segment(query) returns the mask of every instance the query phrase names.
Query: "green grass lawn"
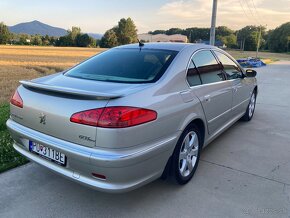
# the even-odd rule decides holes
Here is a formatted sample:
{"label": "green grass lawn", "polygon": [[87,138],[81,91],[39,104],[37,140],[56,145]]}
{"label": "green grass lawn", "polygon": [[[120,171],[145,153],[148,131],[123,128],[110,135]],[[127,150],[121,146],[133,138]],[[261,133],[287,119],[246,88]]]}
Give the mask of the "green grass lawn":
{"label": "green grass lawn", "polygon": [[[260,51],[258,54],[258,58],[263,59],[267,59],[271,60],[270,62],[278,61],[279,60],[283,60],[290,61],[290,53],[273,53],[266,51]],[[229,53],[236,59],[251,57],[256,57],[256,52],[254,51],[248,51],[230,50],[225,50]]]}
{"label": "green grass lawn", "polygon": [[6,122],[9,116],[9,104],[3,104],[1,105],[0,106],[0,173],[12,168],[22,165],[28,162],[28,160],[17,153],[14,149],[12,145],[12,140],[6,127]]}

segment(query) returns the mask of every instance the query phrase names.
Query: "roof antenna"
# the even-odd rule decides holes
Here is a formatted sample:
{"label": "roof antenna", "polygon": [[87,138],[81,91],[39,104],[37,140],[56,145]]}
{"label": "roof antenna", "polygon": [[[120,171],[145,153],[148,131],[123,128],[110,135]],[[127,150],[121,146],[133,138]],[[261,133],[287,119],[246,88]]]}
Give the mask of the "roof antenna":
{"label": "roof antenna", "polygon": [[141,48],[146,44],[143,43],[137,38],[139,45],[141,51]]}

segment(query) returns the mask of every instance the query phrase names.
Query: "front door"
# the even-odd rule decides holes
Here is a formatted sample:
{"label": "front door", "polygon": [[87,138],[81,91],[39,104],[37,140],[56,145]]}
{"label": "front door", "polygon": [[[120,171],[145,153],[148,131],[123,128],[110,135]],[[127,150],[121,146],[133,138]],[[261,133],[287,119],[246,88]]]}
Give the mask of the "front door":
{"label": "front door", "polygon": [[250,90],[248,86],[251,84],[247,80],[243,75],[242,71],[238,65],[229,57],[223,53],[219,51],[214,51],[214,52],[223,66],[223,69],[226,75],[228,80],[231,82],[232,86],[233,95],[232,108],[232,113],[233,117],[240,115],[246,112],[246,109],[249,103],[249,101],[251,94],[249,91]]}

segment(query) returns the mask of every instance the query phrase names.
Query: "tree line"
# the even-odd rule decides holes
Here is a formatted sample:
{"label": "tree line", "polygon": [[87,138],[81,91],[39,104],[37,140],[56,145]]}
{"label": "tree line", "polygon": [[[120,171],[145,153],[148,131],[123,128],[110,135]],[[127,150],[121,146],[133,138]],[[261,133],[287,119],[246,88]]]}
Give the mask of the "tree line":
{"label": "tree line", "polygon": [[[90,47],[98,47],[109,48],[121,45],[133,43],[137,42],[137,30],[136,26],[131,18],[122,18],[116,26],[106,31],[101,40],[95,40],[87,34],[82,33],[80,27],[72,27],[72,29],[67,31],[66,35],[59,38],[55,37],[35,35],[19,34],[10,33],[8,28],[4,23],[0,23],[0,44],[40,45],[67,46]],[[283,24],[275,29],[266,31],[266,27],[249,25],[238,30],[233,30],[225,26],[220,26],[216,28],[216,40],[220,41],[228,47],[230,48],[251,51],[256,50],[259,34],[261,31],[261,38],[260,49],[265,50],[269,50],[273,52],[290,52],[290,22],[288,22]],[[184,29],[177,28],[173,28],[166,30],[157,30],[148,32],[151,34],[164,34],[168,35],[179,34],[186,35],[191,43],[209,41],[210,28],[203,28],[193,27]]]}
{"label": "tree line", "polygon": [[62,36],[55,41],[55,46],[64,46],[81,47],[96,47],[96,40],[88,35],[89,34],[84,34],[82,33],[80,28],[78,27],[72,27],[72,29],[67,31],[67,35],[63,36]]}
{"label": "tree line", "polygon": [[[290,52],[290,21],[280,26],[273,30],[266,30],[266,27],[262,26],[255,26],[251,25],[247,26],[235,31],[225,26],[220,26],[216,28],[216,40],[219,40],[229,48],[239,49],[248,51],[252,51],[256,50],[260,30],[261,32],[261,38],[260,49],[265,50],[269,50],[273,52]],[[149,34],[164,34],[169,35],[178,34],[187,35],[189,42],[194,43],[209,40],[210,28],[199,28],[195,27],[193,28],[182,29],[178,28],[173,28],[166,30],[160,30],[150,31]]]}

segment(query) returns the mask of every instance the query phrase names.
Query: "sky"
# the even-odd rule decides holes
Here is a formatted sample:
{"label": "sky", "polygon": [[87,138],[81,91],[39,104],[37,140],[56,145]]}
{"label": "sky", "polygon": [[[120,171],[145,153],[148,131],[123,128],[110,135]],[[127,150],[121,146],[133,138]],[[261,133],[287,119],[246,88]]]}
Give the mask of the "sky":
{"label": "sky", "polygon": [[[80,26],[83,32],[102,33],[116,25],[121,18],[131,17],[134,21],[140,34],[151,30],[162,29],[168,29],[174,27],[184,28],[193,27],[210,27],[212,7],[212,0],[113,0],[32,0],[0,0],[0,21],[10,26],[18,23],[36,20],[54,26],[68,29],[74,26]],[[227,26],[235,30],[247,25],[267,25],[267,29],[272,29],[286,22],[290,22],[290,0],[218,0],[217,26]]]}

